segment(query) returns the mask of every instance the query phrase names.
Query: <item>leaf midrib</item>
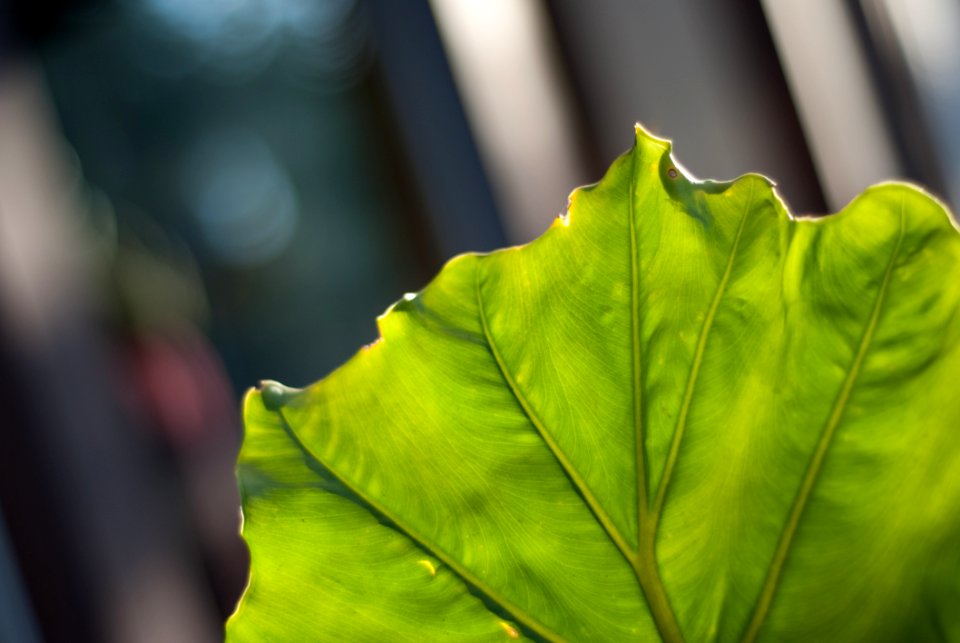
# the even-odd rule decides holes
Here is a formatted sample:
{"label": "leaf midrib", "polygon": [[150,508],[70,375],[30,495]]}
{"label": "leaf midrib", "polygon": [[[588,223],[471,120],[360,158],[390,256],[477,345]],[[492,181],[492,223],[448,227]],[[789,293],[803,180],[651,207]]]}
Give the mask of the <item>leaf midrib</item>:
{"label": "leaf midrib", "polygon": [[[634,572],[656,627],[662,638],[669,643],[683,643],[683,638],[660,578],[652,540],[649,547],[644,547],[644,533],[655,533],[655,522],[650,520],[647,496],[642,424],[642,404],[641,337],[638,287],[640,282],[636,224],[635,187],[637,183],[637,161],[635,156],[631,162],[628,203],[631,274],[631,318],[633,393],[636,453],[638,508],[638,548],[632,549],[582,476],[556,441],[517,383],[499,350],[490,330],[481,290],[479,261],[476,270],[476,299],[481,324],[487,344],[503,378],[530,422],[578,491],[588,508]],[[740,228],[735,244],[739,242]]]}
{"label": "leaf midrib", "polygon": [[492,336],[486,315],[480,288],[479,265],[476,274],[476,295],[480,321],[488,347],[497,365],[502,377],[526,416],[561,467],[573,483],[608,536],[623,556],[632,565],[636,555],[610,517],[595,496],[589,486],[560,447],[523,393],[505,362]]}
{"label": "leaf midrib", "polygon": [[498,349],[489,328],[480,291],[478,269],[477,276],[477,300],[481,323],[490,350],[498,366],[502,376],[530,422],[553,455],[607,535],[633,570],[646,601],[656,628],[667,643],[682,643],[682,637],[666,598],[666,594],[658,575],[656,561],[651,553],[639,546],[637,550],[632,549],[598,500],[589,486],[555,440],[552,434],[539,417],[516,382]]}
{"label": "leaf midrib", "polygon": [[631,274],[631,326],[632,378],[635,445],[635,461],[637,481],[637,519],[638,547],[632,566],[645,597],[661,638],[668,643],[680,643],[684,640],[661,579],[655,551],[655,522],[650,519],[648,500],[645,443],[643,427],[642,337],[640,303],[640,258],[638,241],[636,207],[636,188],[638,184],[639,163],[635,152],[631,160],[630,179],[627,186],[628,220]]}
{"label": "leaf midrib", "polygon": [[377,499],[365,493],[359,486],[354,484],[326,463],[301,440],[281,409],[275,411],[280,419],[285,432],[306,457],[313,461],[326,472],[335,478],[364,503],[355,502],[356,505],[370,512],[378,519],[377,512],[392,523],[392,528],[401,533],[422,549],[442,562],[449,568],[464,582],[482,594],[486,599],[500,607],[504,612],[509,614],[526,628],[553,643],[566,643],[566,639],[538,621],[476,576],[442,548],[429,540]]}
{"label": "leaf midrib", "polygon": [[898,238],[890,258],[855,356],[810,460],[769,568],[767,575],[742,643],[753,643],[757,638],[769,612],[787,558],[801,519],[811,496],[836,431],[845,413],[846,408],[868,352],[879,320],[893,271],[900,254],[905,231],[903,202],[901,200]]}

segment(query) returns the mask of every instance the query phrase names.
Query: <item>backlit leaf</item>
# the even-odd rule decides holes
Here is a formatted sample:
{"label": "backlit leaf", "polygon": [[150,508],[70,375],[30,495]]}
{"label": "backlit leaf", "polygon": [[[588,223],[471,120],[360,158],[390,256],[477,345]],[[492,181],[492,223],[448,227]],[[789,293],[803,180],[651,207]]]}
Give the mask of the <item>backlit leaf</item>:
{"label": "backlit leaf", "polygon": [[672,161],[669,144],[638,129],[635,148],[615,162],[601,183],[573,192],[569,210],[542,237],[526,246],[453,259],[427,288],[396,303],[379,321],[382,338],[323,380],[301,391],[269,383],[245,398],[246,434],[239,464],[246,537],[253,558],[250,584],[226,631],[231,640],[494,641],[521,638],[580,641],[960,641],[960,237],[941,204],[913,186],[875,185],[838,213],[815,221],[792,218],[766,178],[751,174],[726,183],[692,181]]}

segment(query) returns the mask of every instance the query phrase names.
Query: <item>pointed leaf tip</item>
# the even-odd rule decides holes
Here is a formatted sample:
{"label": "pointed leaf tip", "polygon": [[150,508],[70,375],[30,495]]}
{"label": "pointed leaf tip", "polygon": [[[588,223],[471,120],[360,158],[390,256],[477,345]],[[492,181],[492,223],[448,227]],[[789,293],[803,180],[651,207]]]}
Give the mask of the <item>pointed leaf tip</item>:
{"label": "pointed leaf tip", "polygon": [[662,147],[664,146],[669,150],[672,146],[672,140],[658,136],[654,134],[640,123],[638,122],[634,125],[636,140],[639,142],[647,142],[656,144]]}

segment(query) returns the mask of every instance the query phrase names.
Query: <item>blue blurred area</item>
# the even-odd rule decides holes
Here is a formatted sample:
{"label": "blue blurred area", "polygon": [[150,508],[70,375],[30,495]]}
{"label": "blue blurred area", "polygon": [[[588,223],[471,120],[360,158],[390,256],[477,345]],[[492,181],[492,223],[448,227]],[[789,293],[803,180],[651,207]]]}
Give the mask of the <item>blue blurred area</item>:
{"label": "blue blurred area", "polygon": [[[240,512],[232,470],[241,437],[238,404],[243,391],[265,377],[300,387],[322,377],[376,337],[375,317],[406,292],[421,289],[447,258],[464,251],[485,251],[525,240],[524,231],[545,229],[575,184],[597,180],[616,154],[630,145],[634,119],[677,141],[678,154],[695,173],[724,179],[753,169],[769,173],[798,211],[823,212],[827,207],[812,121],[794,106],[803,87],[789,83],[781,61],[790,59],[759,5],[722,0],[713,3],[543,0],[468,3],[457,0],[0,0],[0,410],[0,641],[202,641],[218,639],[246,580],[246,551],[237,534]],[[923,38],[896,37],[895,0],[845,3],[881,100],[878,106],[905,174],[952,196],[943,177],[956,176],[956,78],[918,58]],[[523,76],[534,68],[550,78]]]}
{"label": "blue blurred area", "polygon": [[[423,223],[415,188],[407,186],[405,151],[399,148],[375,59],[377,44],[371,6],[352,0],[318,3],[289,0],[196,3],[177,0],[130,1],[87,14],[83,31],[55,42],[42,51],[44,67],[65,134],[82,160],[84,179],[109,195],[120,220],[150,219],[188,244],[196,259],[209,301],[211,337],[226,359],[236,390],[268,375],[296,385],[307,384],[349,357],[356,348],[377,336],[373,319],[404,291],[421,288],[440,262],[440,243]],[[496,211],[483,213],[493,241],[498,241]]]}

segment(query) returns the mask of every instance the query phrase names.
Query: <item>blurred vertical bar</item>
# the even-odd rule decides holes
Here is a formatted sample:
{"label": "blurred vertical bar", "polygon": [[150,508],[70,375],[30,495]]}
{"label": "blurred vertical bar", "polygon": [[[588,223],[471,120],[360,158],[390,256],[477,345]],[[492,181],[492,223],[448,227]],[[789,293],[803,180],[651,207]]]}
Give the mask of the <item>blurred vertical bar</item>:
{"label": "blurred vertical bar", "polygon": [[954,0],[851,0],[851,9],[861,17],[866,32],[865,37],[876,56],[878,82],[887,89],[888,103],[892,108],[891,119],[902,144],[912,177],[942,193],[943,197],[952,202],[955,212],[960,205],[960,75],[960,3]]}
{"label": "blurred vertical bar", "polygon": [[902,164],[905,176],[941,194],[946,193],[941,165],[930,128],[924,115],[917,87],[900,44],[897,39],[891,19],[880,0],[847,0],[846,4],[862,44],[873,82],[880,97],[880,106],[886,118],[886,123]]}
{"label": "blurred vertical bar", "polygon": [[398,3],[394,0],[369,0],[376,35],[378,77],[384,88],[403,152],[407,155],[409,179],[416,183],[416,192],[424,207],[435,249],[443,259],[468,251],[489,250],[505,245],[506,241],[497,211],[497,207],[462,108],[429,5],[425,0]]}
{"label": "blurred vertical bar", "polygon": [[760,7],[737,0],[674,0],[670,2],[619,0],[586,3],[575,0],[550,0],[549,5],[593,144],[604,167],[631,143],[633,121],[639,121],[651,130],[674,141],[677,158],[698,177],[726,179],[748,172],[761,172],[773,178],[790,204],[799,211],[823,211],[821,189]]}
{"label": "blurred vertical bar", "polygon": [[850,15],[844,3],[833,0],[762,0],[763,6],[811,148],[814,161],[830,207],[837,210],[872,183],[904,176],[904,170],[880,106],[879,95],[871,79],[867,62]]}
{"label": "blurred vertical bar", "polygon": [[30,607],[11,545],[2,511],[0,511],[0,640],[21,643],[38,643],[41,639]]}
{"label": "blurred vertical bar", "polygon": [[219,625],[210,616],[216,612],[183,553],[182,518],[131,424],[125,422],[114,394],[109,353],[96,326],[91,303],[96,300],[82,251],[84,245],[74,211],[78,175],[66,160],[39,69],[27,60],[7,60],[0,70],[0,327],[0,371],[5,374],[4,411],[16,424],[5,421],[2,428],[0,495],[11,535],[45,639],[57,641],[212,641],[219,638]]}
{"label": "blurred vertical bar", "polygon": [[557,58],[547,13],[540,0],[430,0],[463,102],[502,213],[508,240],[513,243],[526,242],[542,233],[554,216],[565,210],[567,194],[578,185],[597,178],[588,174],[579,149],[574,119],[569,107],[569,95]]}

